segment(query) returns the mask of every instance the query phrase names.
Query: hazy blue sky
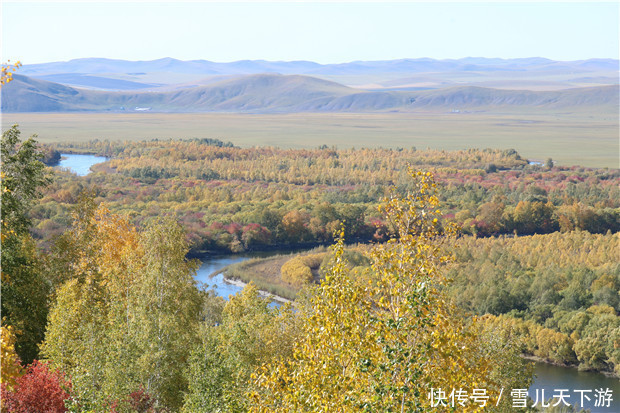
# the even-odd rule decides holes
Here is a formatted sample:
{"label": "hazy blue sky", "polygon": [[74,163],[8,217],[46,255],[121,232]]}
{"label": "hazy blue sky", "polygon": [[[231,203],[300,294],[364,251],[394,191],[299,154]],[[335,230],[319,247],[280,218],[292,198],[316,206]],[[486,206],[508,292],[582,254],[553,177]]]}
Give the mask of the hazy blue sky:
{"label": "hazy blue sky", "polygon": [[2,0],[2,61],[21,59],[24,64],[66,60],[85,57],[101,57],[134,60],[147,60],[169,57],[185,60],[200,59],[223,62],[247,59],[286,60],[310,60],[322,63],[426,57],[439,58],[458,58],[472,56],[512,58],[538,56],[559,60],[576,60],[590,58],[619,58],[619,6],[617,2],[595,3],[484,2],[432,3],[413,2],[389,3],[348,2],[344,3],[291,3],[137,2],[15,2]]}

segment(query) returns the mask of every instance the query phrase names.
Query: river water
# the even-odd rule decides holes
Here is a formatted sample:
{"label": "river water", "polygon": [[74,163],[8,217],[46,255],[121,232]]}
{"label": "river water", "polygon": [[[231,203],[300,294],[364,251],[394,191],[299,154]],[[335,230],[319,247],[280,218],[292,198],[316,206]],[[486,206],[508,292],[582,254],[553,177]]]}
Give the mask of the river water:
{"label": "river water", "polygon": [[84,176],[88,175],[91,171],[90,169],[93,165],[104,162],[108,160],[108,158],[94,155],[76,154],[61,154],[61,159],[57,167],[66,168],[77,174],[79,176]]}
{"label": "river water", "polygon": [[[227,299],[230,295],[234,295],[242,290],[242,287],[230,284],[225,281],[223,275],[219,272],[226,266],[253,258],[264,258],[276,255],[288,254],[292,254],[300,251],[290,250],[272,250],[270,251],[263,251],[231,255],[214,255],[207,258],[203,257],[201,266],[199,268],[195,277],[198,282],[203,284],[206,288],[212,288],[221,296]],[[277,302],[273,301],[273,305],[281,305]],[[217,274],[211,277],[215,272]]]}
{"label": "river water", "polygon": [[[543,398],[547,400],[559,393],[561,389],[566,389],[564,400],[572,404],[580,403],[582,393],[584,396],[584,407],[590,409],[592,413],[620,413],[620,380],[613,378],[607,377],[599,373],[581,372],[576,369],[550,365],[543,363],[535,363],[535,379],[533,384],[528,390],[528,396],[535,400]],[[266,257],[283,253],[283,250],[232,255],[203,257],[202,263],[195,277],[197,281],[204,284],[213,289],[221,296],[227,299],[231,295],[238,293],[242,288],[225,282],[222,273],[210,278],[210,275],[219,271],[228,265],[257,257]],[[90,167],[95,164],[105,162],[108,158],[92,155],[63,154],[59,166],[70,169],[80,176],[84,176],[90,173]],[[609,407],[596,406],[598,391],[604,391],[610,389],[612,401]],[[510,397],[511,389],[504,389],[504,397]],[[576,392],[576,390],[583,390],[583,392]]]}
{"label": "river water", "polygon": [[226,266],[252,258],[252,254],[237,254],[239,255],[219,256],[215,256],[203,259],[195,277],[198,282],[209,288],[213,288],[218,294],[226,299],[242,290],[242,288],[225,282],[222,274],[220,273],[210,278],[211,274],[218,272]]}
{"label": "river water", "polygon": [[[535,400],[537,392],[540,397],[543,393],[546,400],[555,394],[559,394],[559,389],[567,389],[569,392],[563,392],[571,397],[564,399],[573,404],[581,404],[581,393],[574,390],[587,390],[584,393],[584,407],[595,413],[620,413],[620,380],[615,378],[607,377],[603,374],[591,372],[581,372],[576,369],[572,368],[551,365],[543,363],[535,363],[535,372],[536,376],[534,384],[529,388],[529,396]],[[610,388],[612,400],[609,407],[596,406],[596,396],[599,389],[605,390]],[[586,396],[590,397],[590,401],[587,400]]]}

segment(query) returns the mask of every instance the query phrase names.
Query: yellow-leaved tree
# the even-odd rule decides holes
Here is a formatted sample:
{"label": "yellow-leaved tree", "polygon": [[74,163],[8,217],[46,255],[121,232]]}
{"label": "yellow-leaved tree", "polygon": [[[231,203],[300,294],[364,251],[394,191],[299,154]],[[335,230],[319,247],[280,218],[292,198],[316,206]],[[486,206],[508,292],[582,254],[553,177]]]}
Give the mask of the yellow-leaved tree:
{"label": "yellow-leaved tree", "polygon": [[187,385],[183,373],[193,343],[198,340],[201,294],[195,285],[196,262],[185,258],[188,250],[184,230],[170,218],[155,220],[140,232],[124,218],[114,214],[88,196],[82,196],[74,211],[74,223],[51,251],[56,265],[50,269],[51,279],[56,286],[42,353],[54,366],[70,376],[73,384],[73,408],[107,413],[116,405],[116,411],[125,411],[131,403],[130,394],[146,394],[153,408],[168,411],[179,411]]}
{"label": "yellow-leaved tree", "polygon": [[[452,259],[442,253],[442,244],[455,234],[454,228],[440,226],[436,184],[432,174],[410,170],[413,185],[407,194],[399,195],[395,190],[380,208],[391,225],[392,237],[387,243],[375,247],[371,254],[372,266],[365,271],[348,272],[344,258],[343,229],[334,250],[334,258],[325,278],[310,299],[310,305],[299,309],[302,326],[301,336],[294,345],[293,358],[262,366],[255,376],[255,390],[249,395],[253,400],[253,411],[303,411],[324,412],[452,410],[450,396],[452,390],[461,390],[456,407],[459,411],[474,411],[496,407],[501,385],[510,379],[502,375],[502,368],[519,357],[514,347],[502,343],[488,343],[486,336],[476,321],[461,316],[448,301],[444,293],[446,282],[442,269]],[[524,365],[519,364],[523,384],[511,381],[510,385],[527,385],[529,379]],[[469,399],[471,394],[482,394],[482,389],[487,397]],[[505,408],[505,402],[496,409]]]}
{"label": "yellow-leaved tree", "polygon": [[19,357],[15,350],[15,340],[16,342],[13,326],[0,326],[1,333],[0,337],[1,343],[1,371],[0,384],[5,385],[8,390],[12,390],[16,380],[21,375],[21,366]]}

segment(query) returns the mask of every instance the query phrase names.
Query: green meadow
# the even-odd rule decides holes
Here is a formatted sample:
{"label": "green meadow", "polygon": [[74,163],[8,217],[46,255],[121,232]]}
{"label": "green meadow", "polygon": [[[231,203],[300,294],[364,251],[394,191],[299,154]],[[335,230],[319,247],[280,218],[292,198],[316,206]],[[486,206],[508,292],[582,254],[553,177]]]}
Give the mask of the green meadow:
{"label": "green meadow", "polygon": [[24,136],[37,133],[41,142],[80,141],[95,139],[124,140],[200,138],[217,138],[242,147],[263,146],[276,146],[286,148],[313,148],[324,144],[341,148],[354,147],[409,147],[451,150],[469,148],[514,148],[525,158],[541,162],[550,157],[560,164],[618,168],[619,140],[619,123],[617,113],[608,108],[598,111],[590,109],[577,112],[567,110],[562,113],[529,109],[500,112],[418,113],[332,113],[274,114],[192,113],[142,113],[120,114],[92,113],[11,113],[2,115],[3,129],[18,122]]}

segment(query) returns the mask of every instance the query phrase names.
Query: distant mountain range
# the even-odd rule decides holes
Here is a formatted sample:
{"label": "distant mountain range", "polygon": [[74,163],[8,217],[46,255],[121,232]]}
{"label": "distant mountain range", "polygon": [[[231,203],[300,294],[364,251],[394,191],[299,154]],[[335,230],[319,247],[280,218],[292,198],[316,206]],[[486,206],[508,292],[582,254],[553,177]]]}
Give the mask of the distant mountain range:
{"label": "distant mountain range", "polygon": [[[262,113],[406,111],[429,110],[467,110],[522,106],[548,108],[563,108],[589,106],[593,107],[618,105],[619,93],[618,85],[548,91],[506,90],[468,86],[423,90],[364,90],[305,75],[262,74],[238,75],[221,80],[213,79],[205,85],[184,87],[174,90],[140,91],[107,91],[82,89],[16,74],[13,81],[2,88],[2,101],[1,108],[3,112],[60,112],[83,111],[114,112],[152,111],[167,112],[239,112]],[[125,68],[136,71],[145,62],[100,61],[103,59],[85,59],[81,67],[89,66],[92,74],[96,70],[109,70],[111,65],[132,63]],[[165,68],[180,66],[187,68],[186,63],[164,58],[157,64]],[[317,65],[310,62],[292,62],[302,67]],[[236,62],[238,67],[249,67],[257,64]],[[536,61],[540,65],[547,64],[542,61]],[[45,65],[37,65],[41,71]],[[601,65],[610,64],[602,60]],[[381,62],[373,62],[377,67]],[[466,62],[459,61],[460,66]]]}
{"label": "distant mountain range", "polygon": [[359,61],[337,64],[320,64],[308,61],[275,62],[260,60],[248,60],[226,63],[220,63],[203,60],[184,61],[168,58],[149,61],[130,61],[96,58],[77,59],[65,62],[24,65],[18,72],[23,75],[76,87],[104,90],[135,90],[180,89],[206,85],[232,77],[260,74],[306,75],[337,82],[348,86],[370,89],[404,90],[438,88],[467,85],[505,89],[553,90],[569,88],[618,84],[619,61],[612,59],[594,59],[578,61],[556,61],[538,57],[517,59],[471,58],[439,60],[427,58],[380,61]]}
{"label": "distant mountain range", "polygon": [[39,76],[62,73],[70,73],[85,74],[167,72],[208,75],[241,75],[265,73],[321,75],[395,73],[455,72],[464,71],[512,71],[539,70],[556,71],[565,69],[586,71],[601,70],[618,71],[618,60],[610,59],[594,59],[565,62],[536,57],[515,59],[471,58],[438,60],[428,58],[379,61],[356,61],[348,63],[322,65],[311,61],[283,61],[245,60],[228,63],[220,63],[202,60],[183,61],[171,58],[166,58],[149,61],[131,61],[96,58],[87,58],[61,62],[25,65],[21,71],[23,75]]}

